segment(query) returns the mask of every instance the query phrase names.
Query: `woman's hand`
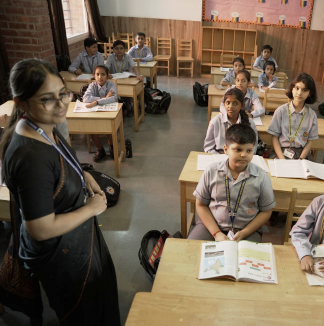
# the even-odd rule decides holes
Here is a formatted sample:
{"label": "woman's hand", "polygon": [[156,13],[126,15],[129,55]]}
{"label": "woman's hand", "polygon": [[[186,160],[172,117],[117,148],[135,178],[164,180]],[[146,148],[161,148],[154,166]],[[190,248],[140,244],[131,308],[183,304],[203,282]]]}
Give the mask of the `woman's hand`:
{"label": "woman's hand", "polygon": [[86,205],[91,207],[93,211],[93,215],[98,215],[107,209],[107,200],[105,195],[103,191],[102,190],[101,194],[94,194],[94,196],[92,197],[88,197],[86,201]]}
{"label": "woman's hand", "polygon": [[304,256],[301,260],[301,269],[306,272],[312,274],[314,271],[314,261],[312,257],[308,255],[306,256]]}
{"label": "woman's hand", "polygon": [[99,102],[95,101],[91,103],[87,105],[86,104],[86,108],[91,108],[99,104],[97,103]]}
{"label": "woman's hand", "polygon": [[227,236],[222,232],[218,232],[215,237],[215,241],[225,241],[229,240]]}
{"label": "woman's hand", "polygon": [[92,176],[88,172],[84,172],[85,182],[86,182],[86,186],[89,196],[89,197],[93,197],[95,194],[99,194],[105,196],[102,190],[98,184]]}

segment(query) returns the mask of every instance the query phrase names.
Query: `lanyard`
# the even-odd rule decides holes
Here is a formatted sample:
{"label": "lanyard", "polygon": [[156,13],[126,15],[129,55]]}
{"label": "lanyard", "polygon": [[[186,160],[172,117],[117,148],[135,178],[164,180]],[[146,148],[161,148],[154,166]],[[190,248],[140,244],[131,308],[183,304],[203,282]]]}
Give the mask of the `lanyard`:
{"label": "lanyard", "polygon": [[228,122],[226,122],[225,125],[225,132],[227,132],[228,128]]}
{"label": "lanyard", "polygon": [[233,230],[233,228],[234,222],[239,205],[240,201],[241,200],[245,184],[246,184],[246,179],[243,180],[240,188],[236,202],[234,209],[234,211],[232,211],[230,204],[230,199],[229,180],[227,174],[225,177],[226,194],[227,202],[227,206],[230,218],[232,230]]}
{"label": "lanyard", "polygon": [[125,56],[124,56],[122,61],[122,65],[120,71],[118,71],[118,62],[116,58],[115,59],[116,71],[118,74],[118,72],[122,73],[123,71],[123,69],[125,61]]}
{"label": "lanyard", "polygon": [[137,49],[138,58],[142,58],[141,57],[140,49]]}
{"label": "lanyard", "polygon": [[74,164],[63,152],[48,136],[45,132],[45,131],[40,128],[29,119],[26,116],[25,122],[38,133],[46,139],[62,156],[70,165],[76,172],[79,176],[80,177],[85,196],[86,194],[86,184],[82,173],[82,169],[81,167],[73,156],[60,139],[59,140],[61,144],[66,151],[74,162]]}
{"label": "lanyard", "polygon": [[289,130],[290,146],[290,148],[295,139],[297,135],[302,123],[307,112],[307,107],[305,107],[305,110],[297,128],[293,137],[292,136],[292,129],[291,116],[291,112],[290,103],[288,108],[289,114]]}
{"label": "lanyard", "polygon": [[[91,73],[94,73],[94,69],[92,64],[90,64],[89,58],[90,57],[86,56],[87,61],[90,69]],[[91,61],[91,58],[90,59]]]}

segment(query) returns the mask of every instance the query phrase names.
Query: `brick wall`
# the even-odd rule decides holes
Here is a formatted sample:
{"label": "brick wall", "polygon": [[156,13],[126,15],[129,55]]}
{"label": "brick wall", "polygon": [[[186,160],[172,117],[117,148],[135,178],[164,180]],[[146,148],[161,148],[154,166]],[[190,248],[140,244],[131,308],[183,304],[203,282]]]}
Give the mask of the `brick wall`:
{"label": "brick wall", "polygon": [[71,62],[73,62],[77,56],[79,54],[84,51],[84,42],[82,39],[82,41],[69,45],[69,49],[70,57]]}
{"label": "brick wall", "polygon": [[11,67],[17,62],[26,58],[40,58],[46,60],[56,66],[55,54],[48,7],[46,0],[0,0],[0,28],[7,52],[10,66]]}

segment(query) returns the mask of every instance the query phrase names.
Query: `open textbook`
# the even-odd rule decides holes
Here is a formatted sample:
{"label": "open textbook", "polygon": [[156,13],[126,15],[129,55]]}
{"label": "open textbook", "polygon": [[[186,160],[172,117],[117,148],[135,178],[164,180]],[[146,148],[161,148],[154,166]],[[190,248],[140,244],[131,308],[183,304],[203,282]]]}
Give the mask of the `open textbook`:
{"label": "open textbook", "polygon": [[324,262],[324,245],[318,245],[317,247],[316,245],[312,255],[315,262],[314,269],[314,274],[305,273],[309,285],[312,286],[324,286],[324,273],[319,270],[319,264]]}
{"label": "open textbook", "polygon": [[[224,161],[228,159],[228,156],[225,154],[218,154],[204,155],[200,154],[198,155],[197,166],[197,170],[204,170],[211,164],[215,162]],[[256,155],[254,155],[252,160],[251,162],[263,169],[266,172],[270,172],[268,167],[263,157]]]}
{"label": "open textbook", "polygon": [[124,71],[126,72],[112,74],[113,78],[111,79],[119,79],[124,78],[135,77],[137,76],[133,73],[129,72]]}
{"label": "open textbook", "polygon": [[272,161],[268,161],[270,169],[271,175],[274,176],[284,178],[300,178],[304,179],[313,178],[318,178],[324,180],[324,165],[322,164],[312,162],[308,160],[290,160],[292,159],[286,160],[276,159]]}
{"label": "open textbook", "polygon": [[94,78],[94,75],[92,74],[83,74],[79,75],[76,79],[77,80],[88,80]]}
{"label": "open textbook", "polygon": [[257,243],[244,240],[239,242],[233,241],[208,242],[202,243],[201,255],[199,269],[198,279],[223,278],[227,278],[238,281],[265,283],[279,284],[278,283],[274,251],[272,243]]}
{"label": "open textbook", "polygon": [[88,103],[84,103],[77,100],[75,103],[75,107],[73,111],[73,112],[78,113],[100,112],[114,112],[118,111],[118,102],[102,105],[97,105],[91,108],[87,108],[86,105],[90,104]]}

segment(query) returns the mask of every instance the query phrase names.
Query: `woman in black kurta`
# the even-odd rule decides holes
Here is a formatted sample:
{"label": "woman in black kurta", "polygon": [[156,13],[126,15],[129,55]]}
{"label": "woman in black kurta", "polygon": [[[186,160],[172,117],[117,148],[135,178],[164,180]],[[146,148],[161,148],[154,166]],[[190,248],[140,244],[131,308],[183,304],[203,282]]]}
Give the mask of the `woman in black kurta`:
{"label": "woman in black kurta", "polygon": [[[35,240],[28,229],[29,221],[37,222],[37,220],[52,214],[63,216],[79,209],[85,205],[85,198],[80,177],[77,173],[55,148],[44,141],[24,136],[15,131],[8,146],[5,151],[3,162],[4,175],[6,183],[16,204],[12,208],[12,221],[15,241],[11,242],[12,246],[6,255],[0,273],[0,302],[15,310],[19,310],[37,320],[42,311],[36,279],[40,281],[49,299],[50,306],[54,309],[62,325],[120,325],[119,316],[118,297],[116,277],[113,263],[99,227],[95,216],[89,218],[70,231],[48,239],[39,241]],[[65,155],[69,157],[66,148],[76,160],[75,153],[69,146],[61,135],[54,129],[53,138]],[[9,277],[5,270],[13,270],[12,260],[18,260],[20,269],[25,269],[23,273],[24,281],[21,281],[22,273],[18,274],[14,273]],[[47,64],[38,60],[34,60],[33,65]],[[92,182],[93,190],[96,186]],[[26,288],[21,291],[19,287]]]}

